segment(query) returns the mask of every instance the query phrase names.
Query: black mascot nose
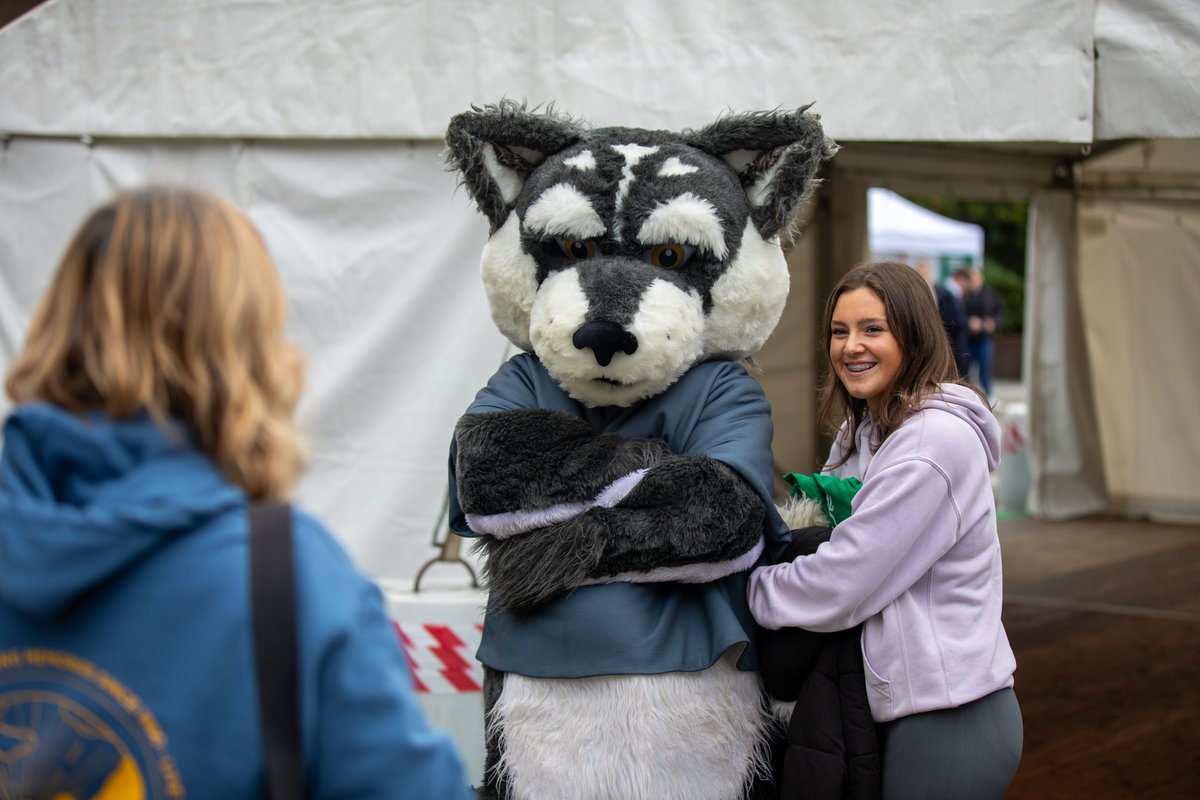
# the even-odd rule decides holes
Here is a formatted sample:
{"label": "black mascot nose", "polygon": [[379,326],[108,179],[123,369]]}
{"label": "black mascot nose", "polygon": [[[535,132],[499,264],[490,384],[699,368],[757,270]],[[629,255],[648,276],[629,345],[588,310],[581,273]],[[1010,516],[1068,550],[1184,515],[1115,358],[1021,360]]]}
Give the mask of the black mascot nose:
{"label": "black mascot nose", "polygon": [[637,338],[618,324],[610,321],[597,321],[584,324],[574,333],[572,341],[577,349],[591,348],[598,364],[603,367],[608,366],[615,352],[619,350],[630,356],[638,349]]}

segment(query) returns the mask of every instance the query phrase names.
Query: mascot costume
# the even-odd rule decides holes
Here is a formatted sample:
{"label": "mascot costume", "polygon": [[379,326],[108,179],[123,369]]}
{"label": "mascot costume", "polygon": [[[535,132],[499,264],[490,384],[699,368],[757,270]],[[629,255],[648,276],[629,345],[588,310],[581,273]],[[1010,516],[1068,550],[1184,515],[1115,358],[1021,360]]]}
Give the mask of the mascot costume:
{"label": "mascot costume", "polygon": [[755,666],[755,628],[744,597],[747,571],[787,545],[788,529],[774,505],[770,409],[757,381],[738,362],[760,349],[781,316],[790,283],[780,242],[835,146],[807,110],[729,114],[701,129],[676,132],[613,127],[593,129],[551,109],[539,112],[504,101],[455,116],[448,129],[449,162],[491,226],[482,257],[482,277],[496,326],[523,352],[502,365],[456,425],[450,460],[452,530],[479,538],[489,596],[478,659],[485,665],[486,765],[481,797],[518,800],[637,799],[740,800],[768,787],[771,716]]}

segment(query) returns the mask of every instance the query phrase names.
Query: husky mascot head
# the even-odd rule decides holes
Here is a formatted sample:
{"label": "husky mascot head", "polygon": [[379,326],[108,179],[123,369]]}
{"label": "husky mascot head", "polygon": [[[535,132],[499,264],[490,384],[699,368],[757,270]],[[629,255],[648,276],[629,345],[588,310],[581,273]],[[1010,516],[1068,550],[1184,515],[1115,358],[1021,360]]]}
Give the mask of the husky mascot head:
{"label": "husky mascot head", "polygon": [[789,233],[798,205],[811,193],[819,167],[835,150],[814,114],[800,111],[730,114],[701,129],[673,132],[613,127],[592,129],[553,110],[535,113],[510,100],[456,115],[448,128],[449,161],[490,223],[491,235],[482,257],[482,275],[495,323],[511,343],[537,356],[568,395],[587,406],[627,406],[663,392],[694,364],[704,360],[745,358],[760,349],[780,318],[790,282],[779,238]]}

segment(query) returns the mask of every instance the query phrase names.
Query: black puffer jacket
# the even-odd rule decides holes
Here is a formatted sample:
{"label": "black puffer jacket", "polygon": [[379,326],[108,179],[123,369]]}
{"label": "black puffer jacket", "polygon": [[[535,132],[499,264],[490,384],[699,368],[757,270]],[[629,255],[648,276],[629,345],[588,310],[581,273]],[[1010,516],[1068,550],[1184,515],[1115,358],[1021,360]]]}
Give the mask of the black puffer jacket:
{"label": "black puffer jacket", "polygon": [[[776,767],[775,782],[780,800],[878,800],[881,796],[881,752],[866,693],[859,627],[834,633],[816,633],[795,628],[761,632],[759,639],[760,671],[769,696],[781,700],[796,702],[786,736],[786,748]],[[830,537],[829,527],[811,527],[794,531],[792,543],[782,560],[787,561],[812,553]]]}

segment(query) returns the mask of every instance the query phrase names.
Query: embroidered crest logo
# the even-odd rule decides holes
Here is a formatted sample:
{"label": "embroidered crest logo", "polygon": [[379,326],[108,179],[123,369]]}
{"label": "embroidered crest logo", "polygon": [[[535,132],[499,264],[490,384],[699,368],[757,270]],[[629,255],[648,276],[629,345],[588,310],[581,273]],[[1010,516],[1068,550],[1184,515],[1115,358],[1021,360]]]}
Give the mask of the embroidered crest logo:
{"label": "embroidered crest logo", "polygon": [[155,717],[134,694],[111,675],[85,659],[66,652],[36,648],[20,648],[0,651],[0,796],[111,800],[175,800],[186,797],[176,766],[167,749],[167,740]]}

